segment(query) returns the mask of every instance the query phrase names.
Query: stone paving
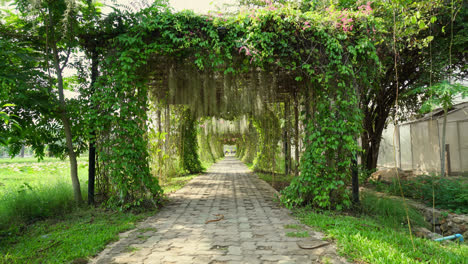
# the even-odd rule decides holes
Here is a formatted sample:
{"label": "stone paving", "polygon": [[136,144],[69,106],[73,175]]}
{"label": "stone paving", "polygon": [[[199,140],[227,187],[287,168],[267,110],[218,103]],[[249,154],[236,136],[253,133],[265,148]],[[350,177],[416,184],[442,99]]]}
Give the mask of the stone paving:
{"label": "stone paving", "polygon": [[[234,157],[228,157],[222,161],[212,166],[209,172],[194,178],[185,187],[171,195],[169,204],[155,215],[138,224],[136,229],[120,234],[120,240],[110,245],[95,258],[91,263],[199,263],[340,263],[346,263],[345,259],[337,256],[335,244],[331,244],[314,249],[302,249],[297,244],[323,241],[323,234],[313,231],[302,225],[290,215],[288,210],[279,206],[276,198],[277,192],[266,183],[250,173],[247,167]],[[292,232],[309,232],[309,237],[292,237],[285,235]]]}

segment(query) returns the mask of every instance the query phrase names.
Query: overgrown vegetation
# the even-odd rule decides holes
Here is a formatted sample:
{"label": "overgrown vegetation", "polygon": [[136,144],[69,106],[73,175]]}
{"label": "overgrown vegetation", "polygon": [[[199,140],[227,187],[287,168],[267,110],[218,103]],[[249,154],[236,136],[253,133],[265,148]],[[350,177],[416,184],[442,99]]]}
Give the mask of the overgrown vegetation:
{"label": "overgrown vegetation", "polygon": [[181,117],[182,119],[180,130],[181,130],[181,144],[179,148],[181,159],[181,167],[185,170],[192,174],[201,172],[202,168],[199,156],[198,148],[199,146],[197,136],[197,122],[190,109],[185,109],[183,112]]}
{"label": "overgrown vegetation", "polygon": [[[0,229],[2,233],[20,229],[29,224],[39,220],[63,216],[77,209],[78,206],[71,195],[73,190],[69,182],[69,165],[66,161],[62,161],[58,159],[46,158],[45,161],[37,162],[37,159],[27,159],[16,158],[14,159],[0,159]],[[84,171],[87,167],[86,160],[80,158],[79,167]],[[79,176],[84,181],[86,173],[82,172]],[[82,188],[82,193],[85,198],[86,194],[85,188]]]}
{"label": "overgrown vegetation", "polygon": [[[298,208],[294,209],[294,214],[305,224],[318,229],[326,233],[326,237],[337,242],[339,252],[345,256],[357,262],[374,263],[418,263],[422,262],[433,263],[464,263],[468,252],[468,245],[458,245],[452,242],[445,243],[435,242],[431,240],[411,237],[408,232],[407,221],[405,206],[401,200],[387,197],[381,197],[365,192],[361,196],[360,211],[346,211],[342,212],[330,211],[317,211],[310,207]],[[412,228],[428,226],[420,212],[409,206],[408,211]],[[307,232],[301,231],[301,227],[296,225],[287,225],[284,229],[298,229],[294,232],[288,232],[287,236],[298,237],[305,236]],[[256,173],[260,178],[265,180],[272,186],[271,174]],[[416,250],[412,250],[411,239],[414,239]]]}
{"label": "overgrown vegetation", "polygon": [[[460,1],[434,1],[405,3],[380,1],[370,2],[336,1],[332,3],[304,1],[300,2],[278,1],[255,2],[246,9],[233,14],[199,15],[189,11],[174,13],[163,0],[133,13],[116,9],[105,17],[92,1],[78,2],[61,0],[34,5],[24,0],[16,0],[16,12],[2,12],[2,60],[12,63],[4,67],[12,72],[2,77],[2,90],[10,91],[14,88],[18,93],[1,92],[0,104],[14,103],[3,112],[19,120],[24,133],[9,125],[3,126],[1,132],[15,151],[24,144],[31,144],[41,154],[46,144],[57,147],[55,152],[70,156],[76,201],[81,201],[74,160],[75,154],[84,150],[88,141],[97,150],[97,181],[109,207],[123,209],[138,206],[149,200],[156,204],[163,193],[154,175],[160,168],[150,168],[148,160],[154,160],[148,152],[148,120],[155,117],[149,115],[148,103],[157,103],[156,112],[175,105],[189,108],[194,123],[180,130],[182,139],[177,145],[182,158],[177,161],[182,168],[190,172],[200,171],[197,146],[197,122],[204,118],[235,120],[247,115],[257,134],[257,139],[240,138],[240,130],[224,134],[232,136],[246,162],[253,161],[260,171],[276,165],[276,152],[282,134],[287,171],[291,165],[289,136],[294,132],[295,148],[299,148],[299,137],[303,138],[301,172],[283,192],[282,201],[289,206],[309,204],[322,208],[346,208],[351,204],[347,190],[351,160],[360,150],[356,142],[360,136],[365,147],[365,163],[371,167],[375,165],[381,131],[398,93],[439,80],[447,74],[464,76],[465,70],[456,71],[463,59],[464,23],[452,15],[464,8]],[[70,58],[80,49],[91,62],[89,70],[83,61],[76,62],[77,75],[67,80],[62,74]],[[424,53],[432,41],[440,47],[450,46],[450,61],[438,60],[432,65],[432,54]],[[158,165],[169,159],[169,145],[156,144],[151,147],[152,152],[158,153]],[[63,88],[79,92],[78,99],[64,99]],[[30,100],[22,108],[13,106],[25,98],[40,98],[40,101]],[[158,129],[159,144],[170,134]],[[216,130],[202,142],[219,138]],[[450,42],[444,32],[448,21],[450,25]],[[404,68],[408,65],[419,65],[419,70]],[[295,112],[293,129],[290,122],[291,112]],[[165,124],[169,130],[178,129],[174,124]],[[383,106],[377,98],[386,98]],[[431,70],[429,80],[424,74]],[[26,87],[34,87],[33,93]]]}
{"label": "overgrown vegetation", "polygon": [[[325,232],[327,238],[336,241],[338,250],[342,254],[356,262],[373,263],[392,263],[396,264],[403,263],[465,263],[468,252],[467,244],[459,245],[453,242],[442,243],[420,238],[410,237],[406,224],[404,208],[400,202],[386,198],[376,199],[370,196],[365,196],[362,200],[365,214],[359,215],[350,215],[343,213],[328,211],[317,212],[309,208],[296,209],[295,214],[303,223]],[[421,216],[414,217],[418,213],[414,211],[410,214],[413,222],[417,225]],[[414,239],[415,249],[413,251],[411,239]]]}
{"label": "overgrown vegetation", "polygon": [[[120,232],[134,228],[137,221],[155,213],[153,210],[133,211],[112,211],[100,208],[77,205],[73,197],[73,189],[66,180],[69,172],[67,162],[49,158],[42,162],[38,162],[32,159],[22,159],[16,158],[14,163],[9,160],[0,160],[0,181],[9,180],[14,173],[16,168],[23,168],[16,173],[15,181],[6,182],[6,186],[0,186],[0,263],[68,263],[74,261],[85,264],[87,259],[101,251],[109,242],[117,240]],[[197,174],[170,178],[162,186],[165,193],[171,193],[181,188]],[[212,163],[203,163],[204,168],[208,168]],[[22,185],[17,182],[22,180],[26,182]],[[82,195],[86,197],[85,188]]]}
{"label": "overgrown vegetation", "polygon": [[1,233],[0,238],[0,263],[69,263],[73,261],[78,261],[75,263],[86,263],[87,258],[101,251],[109,242],[118,240],[118,233],[134,228],[137,221],[142,219],[151,213],[136,214],[129,212],[114,212],[101,209],[91,208],[80,208],[70,213],[59,215],[47,220],[37,222],[33,224],[26,226],[15,232]]}
{"label": "overgrown vegetation", "polygon": [[[401,185],[404,196],[424,203],[428,206],[432,207],[434,202],[435,207],[441,209],[447,209],[453,212],[467,214],[468,210],[467,203],[468,205],[468,182],[462,178],[456,177],[445,177],[423,176],[417,176],[419,177],[401,180]],[[383,191],[400,197],[401,193],[397,181],[390,184],[380,183],[373,183],[377,191]]]}
{"label": "overgrown vegetation", "polygon": [[363,214],[371,216],[378,220],[381,224],[388,227],[392,227],[398,229],[403,226],[407,225],[407,215],[404,207],[408,207],[408,215],[410,222],[412,226],[428,227],[428,223],[424,219],[420,212],[408,205],[405,205],[402,200],[385,197],[379,197],[374,194],[367,192],[363,192],[361,198],[361,211]]}

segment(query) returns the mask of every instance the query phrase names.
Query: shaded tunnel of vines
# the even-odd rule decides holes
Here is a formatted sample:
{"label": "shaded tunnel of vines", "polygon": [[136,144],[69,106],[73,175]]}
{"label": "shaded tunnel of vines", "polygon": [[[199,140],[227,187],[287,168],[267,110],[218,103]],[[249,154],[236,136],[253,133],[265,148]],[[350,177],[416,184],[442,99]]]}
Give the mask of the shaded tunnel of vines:
{"label": "shaded tunnel of vines", "polygon": [[[251,12],[215,17],[197,15],[191,12],[172,13],[164,8],[155,5],[137,13],[111,17],[115,21],[114,26],[81,37],[90,53],[99,61],[99,76],[93,86],[91,118],[95,125],[98,170],[97,183],[98,192],[107,197],[110,203],[121,205],[136,205],[146,200],[159,201],[162,192],[158,182],[177,170],[177,163],[185,172],[196,173],[202,170],[201,160],[213,161],[223,156],[223,144],[237,145],[237,156],[244,162],[253,163],[256,170],[273,172],[280,167],[284,167],[282,173],[296,174],[290,186],[282,191],[281,199],[288,207],[307,203],[324,208],[341,208],[350,206],[350,194],[346,187],[350,185],[353,160],[359,150],[357,139],[361,133],[362,115],[358,106],[358,91],[363,87],[372,85],[379,68],[375,44],[372,40],[377,21],[370,12],[363,10],[349,11],[329,10],[305,12],[280,6],[274,9],[260,8]],[[343,15],[353,19],[354,28],[339,24],[338,16]]]}

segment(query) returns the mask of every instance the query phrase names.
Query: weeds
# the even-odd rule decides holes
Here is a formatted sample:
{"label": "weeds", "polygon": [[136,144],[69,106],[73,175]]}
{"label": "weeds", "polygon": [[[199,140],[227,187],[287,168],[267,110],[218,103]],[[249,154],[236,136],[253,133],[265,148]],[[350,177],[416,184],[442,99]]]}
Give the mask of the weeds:
{"label": "weeds", "polygon": [[287,229],[301,229],[303,228],[299,225],[295,224],[288,224],[290,225],[285,225],[284,228]]}
{"label": "weeds", "polygon": [[[118,233],[134,228],[137,221],[154,213],[150,211],[138,214],[134,214],[130,212],[116,212],[83,206],[79,206],[74,202],[72,188],[69,182],[69,165],[63,161],[48,158],[44,163],[30,162],[35,160],[18,163],[0,161],[0,186],[0,263],[86,263],[89,256],[93,256],[102,250],[109,242],[118,240]],[[177,177],[169,180],[163,187],[165,192],[172,192],[181,188],[191,179],[198,175],[190,175],[183,177]],[[156,228],[144,228],[137,231],[141,234],[137,237],[142,240],[146,239],[145,232],[156,232]],[[86,175],[86,161],[80,163],[81,179]],[[86,185],[82,184],[84,198],[86,198]]]}
{"label": "weeds", "polygon": [[286,236],[291,237],[296,237],[300,238],[309,237],[309,233],[306,231],[302,231],[304,232],[288,232],[287,231]]}
{"label": "weeds", "polygon": [[[406,224],[406,214],[401,200],[378,196],[371,194],[363,194],[361,201],[362,212],[356,216],[351,216],[330,211],[316,212],[309,208],[296,209],[295,214],[303,223],[316,228],[326,233],[328,239],[332,239],[337,241],[339,251],[356,262],[373,263],[438,263],[466,263],[466,256],[468,256],[468,246],[449,243],[444,244],[421,238],[414,238],[416,250],[412,249],[411,239]],[[426,225],[423,218],[416,210],[409,208],[409,215],[413,225]]]}
{"label": "weeds", "polygon": [[[395,228],[407,225],[407,220],[405,208],[402,200],[386,197],[379,197],[374,194],[363,192],[361,196],[361,206],[363,213],[374,217],[387,226],[390,226]],[[413,226],[420,226],[427,227],[428,224],[425,221],[423,216],[415,209],[408,205],[407,204],[410,221]]]}
{"label": "weeds", "polygon": [[[427,176],[420,176],[413,179],[405,180],[401,181],[402,189],[405,196],[422,202],[429,206],[432,206],[433,198],[433,190],[435,195],[435,205],[437,208],[450,210],[456,213],[468,213],[468,207],[466,206],[468,203],[468,183],[459,178],[446,178]],[[394,181],[391,185],[381,184],[376,184],[375,186],[378,191],[384,191],[393,195],[400,196],[400,191],[397,183]]]}
{"label": "weeds", "polygon": [[[52,185],[46,185],[33,187],[27,184],[25,184],[16,189],[5,191],[0,197],[0,230],[5,230],[11,227],[16,228],[41,220],[52,217],[61,216],[69,213],[75,210],[78,206],[73,198],[73,191],[70,184],[62,182],[58,182]],[[83,196],[86,198],[86,192],[82,191]]]}

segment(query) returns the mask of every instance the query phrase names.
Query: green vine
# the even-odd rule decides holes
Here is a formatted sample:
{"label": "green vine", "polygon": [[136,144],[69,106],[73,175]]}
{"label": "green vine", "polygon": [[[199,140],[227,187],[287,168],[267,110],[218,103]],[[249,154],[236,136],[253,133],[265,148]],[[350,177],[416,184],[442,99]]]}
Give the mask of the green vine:
{"label": "green vine", "polygon": [[[271,4],[264,7],[247,11],[236,16],[199,16],[190,12],[172,13],[166,9],[156,5],[133,15],[123,22],[126,31],[114,38],[105,63],[107,71],[100,80],[103,92],[95,98],[99,106],[101,133],[109,133],[109,141],[102,143],[113,151],[100,153],[100,157],[111,172],[111,177],[121,203],[136,193],[142,191],[130,183],[141,180],[141,186],[149,189],[155,197],[160,193],[156,181],[149,176],[147,161],[146,130],[147,77],[161,61],[168,63],[167,67],[176,70],[185,68],[168,66],[194,64],[202,71],[207,70],[237,76],[259,69],[274,73],[275,77],[293,80],[304,91],[314,92],[314,100],[304,102],[313,108],[313,113],[306,121],[307,135],[300,176],[283,192],[282,201],[289,206],[308,203],[321,207],[341,207],[350,205],[345,186],[350,176],[351,158],[358,150],[356,139],[360,131],[361,115],[358,109],[356,78],[371,79],[373,74],[368,69],[379,68],[368,64],[376,61],[377,56],[372,38],[374,18],[367,7],[359,10],[338,10],[334,8],[324,10],[303,12],[288,5]],[[278,150],[280,135],[278,118],[264,108],[263,112],[247,113],[256,116],[253,123],[258,133],[258,146],[255,164],[258,169],[267,169]],[[197,137],[196,120],[187,109],[183,114],[181,154],[183,168],[192,173],[202,171],[197,151]],[[275,101],[275,95],[271,93],[269,75],[264,75],[257,88],[266,90],[268,100]],[[223,155],[223,148],[216,136],[211,134],[210,141],[213,156],[219,157]],[[242,138],[247,143],[241,151],[244,160],[251,161],[254,139]],[[263,102],[255,105],[262,108],[269,104]],[[356,68],[364,66],[358,77]],[[167,69],[156,68],[162,73],[167,73]],[[208,144],[202,143],[202,148],[206,148]],[[198,74],[192,69],[190,74]],[[220,74],[208,74],[216,77]],[[211,79],[213,86],[217,82]]]}
{"label": "green vine", "polygon": [[179,154],[181,158],[181,164],[183,169],[187,171],[191,174],[201,172],[203,169],[200,160],[198,152],[197,127],[197,122],[191,111],[188,108],[183,111],[181,118],[181,127],[180,127],[182,143],[179,150]]}

